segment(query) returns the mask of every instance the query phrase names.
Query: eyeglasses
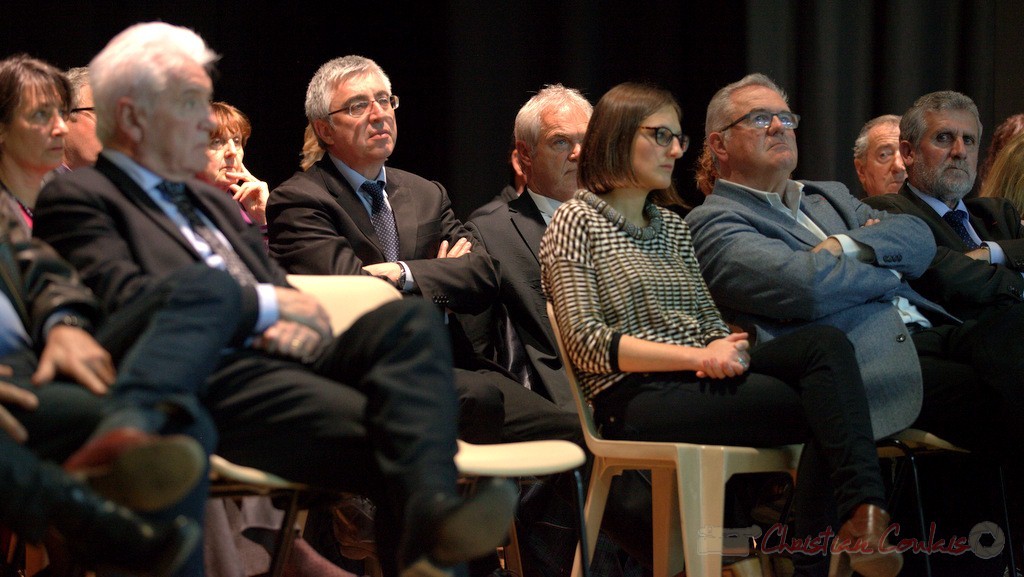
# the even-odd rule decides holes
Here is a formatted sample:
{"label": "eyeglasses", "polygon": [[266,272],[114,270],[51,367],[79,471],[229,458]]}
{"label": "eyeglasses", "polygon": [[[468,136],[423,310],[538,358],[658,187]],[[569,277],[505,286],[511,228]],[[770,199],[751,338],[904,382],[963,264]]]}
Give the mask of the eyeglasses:
{"label": "eyeglasses", "polygon": [[79,108],[74,108],[70,109],[69,113],[88,112],[94,112],[94,107],[77,107]]}
{"label": "eyeglasses", "polygon": [[328,116],[341,112],[345,112],[349,115],[356,118],[361,117],[367,113],[372,103],[375,102],[385,111],[397,109],[399,106],[399,97],[395,94],[390,96],[378,98],[374,100],[367,100],[356,102],[350,105],[342,107],[334,111],[328,112]]}
{"label": "eyeglasses", "polygon": [[771,124],[774,117],[778,118],[784,129],[794,130],[798,127],[800,119],[800,115],[787,111],[775,113],[764,110],[757,109],[749,112],[716,132],[723,132],[731,128],[744,121],[748,121],[754,127],[760,129],[767,129]]}
{"label": "eyeglasses", "polygon": [[654,131],[654,140],[659,146],[666,147],[670,146],[673,138],[678,140],[684,153],[688,149],[690,140],[687,135],[680,133],[674,133],[666,127],[662,126],[658,127],[646,126],[640,126],[641,129]]}

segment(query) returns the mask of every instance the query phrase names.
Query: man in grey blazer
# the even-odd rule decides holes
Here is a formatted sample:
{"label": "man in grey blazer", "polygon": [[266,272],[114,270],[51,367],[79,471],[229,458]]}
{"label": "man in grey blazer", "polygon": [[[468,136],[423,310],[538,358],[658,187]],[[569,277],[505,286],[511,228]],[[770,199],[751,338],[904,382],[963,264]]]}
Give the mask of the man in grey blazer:
{"label": "man in grey blazer", "polygon": [[1000,381],[1024,382],[1014,359],[1001,358],[999,345],[1008,333],[997,327],[980,327],[973,321],[964,324],[912,289],[906,279],[920,277],[927,269],[936,251],[928,226],[916,217],[875,211],[853,197],[841,183],[796,182],[789,178],[797,163],[796,129],[800,117],[790,111],[783,91],[763,74],[753,74],[718,91],[708,106],[705,145],[714,159],[714,191],[685,218],[691,227],[696,253],[712,295],[728,320],[750,330],[756,339],[767,339],[806,325],[824,323],[844,329],[855,346],[868,395],[875,435],[885,436],[912,424],[971,448],[991,448],[993,438],[1003,442],[1006,450],[1019,454],[1021,428],[1012,426],[995,387]]}

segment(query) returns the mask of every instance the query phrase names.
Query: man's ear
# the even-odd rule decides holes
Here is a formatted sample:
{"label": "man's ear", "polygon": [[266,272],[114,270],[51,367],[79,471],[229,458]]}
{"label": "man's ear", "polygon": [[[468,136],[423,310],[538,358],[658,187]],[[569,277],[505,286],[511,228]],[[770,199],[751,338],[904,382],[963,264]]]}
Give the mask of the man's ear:
{"label": "man's ear", "polygon": [[312,128],[319,139],[326,145],[331,146],[334,144],[334,139],[329,128],[327,120],[321,119],[317,119],[313,121]]}
{"label": "man's ear", "polygon": [[914,162],[913,151],[914,153],[913,147],[909,141],[905,140],[900,140],[899,151],[903,161],[905,168],[909,169]]}
{"label": "man's ear", "polygon": [[115,132],[125,134],[134,143],[140,142],[143,138],[148,119],[131,98],[127,97],[122,97],[116,102],[114,115],[116,127]]}
{"label": "man's ear", "polygon": [[713,132],[707,136],[707,140],[709,148],[720,163],[728,158],[728,154],[724,142],[724,135],[720,132]]}
{"label": "man's ear", "polygon": [[532,152],[525,142],[517,140],[516,143],[516,155],[518,158],[518,162],[521,170],[525,171],[528,167],[532,167]]}

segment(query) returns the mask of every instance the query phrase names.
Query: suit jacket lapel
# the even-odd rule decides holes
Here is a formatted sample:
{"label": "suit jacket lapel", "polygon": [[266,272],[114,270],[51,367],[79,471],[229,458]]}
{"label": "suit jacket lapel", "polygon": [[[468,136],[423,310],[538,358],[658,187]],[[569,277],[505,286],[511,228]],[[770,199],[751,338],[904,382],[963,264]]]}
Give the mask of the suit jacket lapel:
{"label": "suit jacket lapel", "polygon": [[224,235],[231,247],[239,256],[259,282],[273,282],[271,276],[264,266],[261,257],[254,252],[252,247],[243,237],[238,234],[236,225],[231,222],[241,218],[241,213],[233,206],[234,200],[230,208],[231,212],[225,213],[222,206],[210,201],[205,195],[199,194],[191,186],[187,186],[190,197],[195,205],[206,215],[217,229]]}
{"label": "suit jacket lapel", "polygon": [[432,258],[437,255],[416,255],[417,248],[418,226],[420,217],[417,213],[416,206],[410,190],[402,184],[400,177],[392,173],[387,185],[388,200],[393,212],[399,237],[399,259],[409,259]]}
{"label": "suit jacket lapel", "polygon": [[[812,247],[820,243],[820,239],[805,227],[799,224],[795,226],[792,218],[782,213],[748,192],[738,187],[722,182],[718,182],[713,194],[719,194],[740,204],[756,215],[754,223],[766,219],[777,225],[782,232],[793,237],[802,243]],[[821,211],[813,210],[807,213],[817,222]]]}
{"label": "suit jacket lapel", "polygon": [[525,190],[520,196],[508,203],[511,223],[531,252],[539,265],[539,246],[546,227],[543,216],[533,200]]}
{"label": "suit jacket lapel", "polygon": [[[373,245],[377,250],[379,259],[383,260],[383,249],[368,214],[357,193],[336,167],[329,155],[325,155],[315,166],[323,180],[326,190],[334,197],[344,213],[351,219],[358,229]],[[391,191],[388,191],[390,197]]]}
{"label": "suit jacket lapel", "polygon": [[963,241],[960,237],[945,220],[941,218],[935,210],[920,198],[910,189],[908,184],[905,182],[898,194],[911,202],[918,212],[915,216],[924,219],[929,225],[936,239],[938,245],[948,247],[958,247],[965,248]]}
{"label": "suit jacket lapel", "polygon": [[189,241],[181,233],[177,226],[135,181],[119,168],[101,155],[97,160],[95,168],[106,176],[127,199],[138,206],[140,210],[170,237],[198,259],[200,256]]}

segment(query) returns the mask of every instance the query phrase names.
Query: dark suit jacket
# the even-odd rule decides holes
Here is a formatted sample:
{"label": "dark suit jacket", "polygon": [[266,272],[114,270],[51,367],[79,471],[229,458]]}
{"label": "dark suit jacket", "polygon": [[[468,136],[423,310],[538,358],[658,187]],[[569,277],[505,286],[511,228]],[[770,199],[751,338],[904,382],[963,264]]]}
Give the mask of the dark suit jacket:
{"label": "dark suit jacket", "polygon": [[[122,308],[175,272],[201,260],[199,255],[173,222],[129,176],[101,155],[94,167],[85,167],[54,179],[39,193],[34,220],[34,234],[48,242],[77,268],[85,282],[111,311]],[[285,272],[267,256],[259,230],[243,221],[236,202],[222,192],[199,181],[189,181],[188,188],[195,203],[224,235],[259,282],[286,286]],[[241,326],[254,326],[257,313],[255,288],[249,287],[244,292],[245,318]]]}
{"label": "dark suit jacket", "polygon": [[13,212],[7,203],[0,202],[0,288],[9,300],[17,313],[27,333],[36,345],[36,353],[40,351],[45,341],[42,337],[42,330],[45,322],[52,313],[62,308],[69,308],[94,323],[98,322],[99,308],[94,296],[82,283],[77,273],[71,265],[59,257],[51,247],[38,239],[30,238],[20,221],[21,215]]}
{"label": "dark suit jacket", "polygon": [[[384,256],[368,214],[355,192],[333,163],[328,154],[306,172],[298,172],[271,193],[267,209],[269,228],[270,251],[289,272],[307,274],[364,274],[362,266],[384,262]],[[448,240],[450,244],[470,234],[455,216],[445,190],[440,184],[394,168],[387,168],[387,191],[399,234],[399,259],[407,263],[420,293],[426,298],[455,312],[478,313],[490,304],[497,294],[498,272],[483,247],[474,247],[472,253],[456,259],[436,259],[437,251],[442,240]]]}
{"label": "dark suit jacket", "polygon": [[1024,297],[1024,280],[1019,273],[1024,270],[1024,229],[1021,225],[1019,215],[1010,202],[999,198],[977,198],[964,200],[970,215],[970,222],[981,239],[987,241],[996,241],[1005,252],[1007,261],[1006,265],[993,265],[964,256],[967,248],[953,229],[926,203],[919,198],[905,184],[898,193],[869,197],[863,201],[876,208],[892,213],[911,214],[925,221],[931,230],[937,246],[937,252],[929,268],[920,278],[911,280],[911,285],[923,295],[943,305],[952,313],[961,318],[974,318],[993,304],[1020,302]]}
{"label": "dark suit jacket", "polygon": [[[532,370],[529,383],[532,389],[566,410],[576,411],[574,401],[547,315],[546,302],[541,288],[538,252],[541,239],[546,227],[543,217],[529,194],[524,194],[472,219],[466,224],[477,240],[473,247],[483,247],[500,265],[499,307],[476,318],[464,318],[464,325],[478,352],[494,359],[516,373],[514,353],[523,353]],[[510,343],[504,331],[506,324],[516,333],[519,343]],[[517,351],[508,350],[514,347],[522,347]]]}

